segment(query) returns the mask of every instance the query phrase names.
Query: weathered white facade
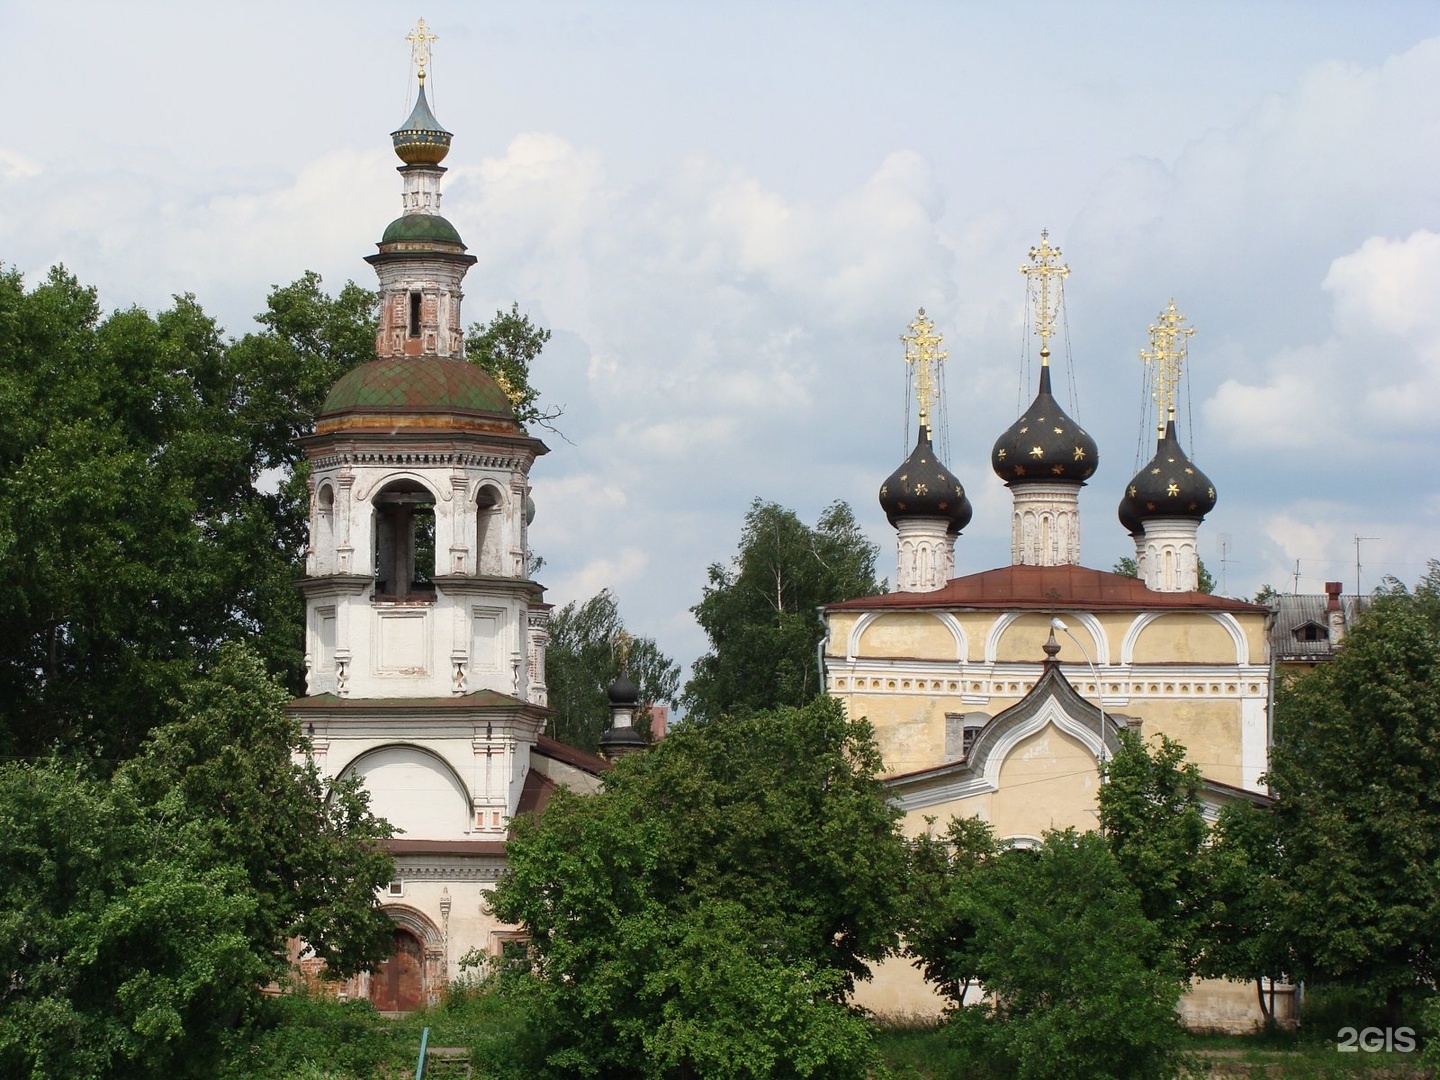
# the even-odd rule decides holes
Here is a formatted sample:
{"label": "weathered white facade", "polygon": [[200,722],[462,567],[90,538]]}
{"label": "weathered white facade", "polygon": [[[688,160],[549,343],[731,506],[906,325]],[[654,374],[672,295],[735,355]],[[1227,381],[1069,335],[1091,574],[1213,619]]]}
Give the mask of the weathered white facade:
{"label": "weathered white facade", "polygon": [[368,997],[383,1011],[404,1011],[433,1001],[467,955],[496,955],[516,932],[490,915],[486,900],[505,865],[505,843],[515,814],[541,808],[557,785],[596,791],[604,761],[546,739],[545,655],[549,608],[528,572],[529,470],[547,448],[517,421],[506,389],[464,357],[460,283],[473,262],[454,227],[438,215],[441,161],[451,140],[429,113],[423,85],[408,125],[393,135],[403,166],[402,216],[388,227],[371,261],[380,283],[377,358],[350,371],[331,390],[303,444],[310,466],[310,542],[304,579],[306,696],[290,705],[310,739],[313,759],[324,778],[361,778],[375,813],[393,824],[396,872],[379,899],[396,924],[392,955],[379,970],[351,981],[345,992]]}

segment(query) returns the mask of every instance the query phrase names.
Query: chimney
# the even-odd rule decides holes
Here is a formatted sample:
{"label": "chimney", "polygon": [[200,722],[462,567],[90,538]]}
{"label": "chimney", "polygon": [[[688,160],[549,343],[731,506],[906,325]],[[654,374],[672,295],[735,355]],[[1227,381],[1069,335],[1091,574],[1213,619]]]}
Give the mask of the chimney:
{"label": "chimney", "polygon": [[1341,582],[1325,582],[1326,598],[1326,611],[1330,645],[1332,649],[1338,646],[1344,639],[1346,632],[1346,625],[1341,596],[1343,586]]}
{"label": "chimney", "polygon": [[1327,595],[1326,612],[1332,612],[1340,610],[1340,598],[1343,586],[1341,582],[1326,582],[1325,589]]}

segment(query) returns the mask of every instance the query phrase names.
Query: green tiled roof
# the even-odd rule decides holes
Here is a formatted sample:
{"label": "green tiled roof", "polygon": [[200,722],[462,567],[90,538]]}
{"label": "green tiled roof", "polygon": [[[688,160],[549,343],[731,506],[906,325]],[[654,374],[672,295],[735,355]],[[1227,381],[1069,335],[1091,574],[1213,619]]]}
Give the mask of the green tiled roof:
{"label": "green tiled roof", "polygon": [[320,411],[321,415],[349,411],[401,410],[406,411],[466,411],[513,418],[513,410],[506,394],[490,376],[476,365],[465,361],[429,357],[376,360],[353,369],[341,378],[330,391]]}
{"label": "green tiled roof", "polygon": [[382,237],[381,244],[400,242],[420,242],[431,241],[463,245],[461,238],[454,226],[445,218],[435,214],[413,213],[398,218],[387,227]]}

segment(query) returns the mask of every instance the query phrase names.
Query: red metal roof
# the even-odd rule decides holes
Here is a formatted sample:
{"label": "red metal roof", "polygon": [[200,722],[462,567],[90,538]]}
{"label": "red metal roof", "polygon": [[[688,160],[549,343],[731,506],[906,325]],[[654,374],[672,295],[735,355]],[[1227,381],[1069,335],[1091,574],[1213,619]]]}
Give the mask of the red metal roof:
{"label": "red metal roof", "polygon": [[1074,565],[1043,567],[1017,565],[998,568],[950,580],[942,589],[925,593],[892,593],[853,599],[826,605],[828,611],[893,609],[920,610],[943,608],[1046,610],[1153,610],[1157,609],[1244,612],[1268,612],[1268,608],[1238,600],[1195,592],[1165,593],[1149,590],[1140,579]]}

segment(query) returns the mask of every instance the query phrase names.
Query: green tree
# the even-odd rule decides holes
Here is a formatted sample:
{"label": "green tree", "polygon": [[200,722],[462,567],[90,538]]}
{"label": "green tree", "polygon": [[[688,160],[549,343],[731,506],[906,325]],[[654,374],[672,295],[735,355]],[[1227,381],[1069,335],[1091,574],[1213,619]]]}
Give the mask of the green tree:
{"label": "green tree", "polygon": [[1386,1002],[1397,1019],[1403,991],[1414,986],[1433,986],[1437,977],[1436,942],[1440,942],[1440,563],[1434,562],[1413,593],[1391,579],[1330,662],[1280,685],[1269,782],[1277,799],[1275,811],[1284,857],[1281,872],[1286,928],[1296,952],[1298,975],[1313,981],[1345,981],[1366,986]]}
{"label": "green tree", "polygon": [[379,843],[392,834],[389,825],[373,816],[358,778],[325,783],[308,757],[309,743],[286,708],[289,691],[268,674],[259,658],[241,645],[226,645],[213,671],[191,688],[180,720],[156,729],[138,756],[122,766],[115,782],[133,787],[141,804],[152,806],[162,824],[201,832],[219,862],[240,868],[259,904],[247,932],[252,948],[269,963],[272,979],[286,971],[288,942],[299,937],[326,963],[329,974],[342,978],[369,969],[388,952],[393,925],[376,907],[375,891],[391,879],[392,862]]}
{"label": "green tree", "polygon": [[636,726],[648,735],[648,706],[675,703],[679,685],[679,666],[661,653],[652,638],[630,636],[625,629],[615,597],[606,589],[582,603],[570,602],[552,614],[546,664],[549,706],[556,711],[550,726],[551,735],[565,743],[592,752],[598,748],[599,737],[611,722],[607,688],[624,670],[637,685],[642,711]]}
{"label": "green tree", "polygon": [[213,861],[204,839],[191,830],[163,828],[127,790],[84,777],[58,764],[0,766],[0,815],[6,823],[0,852],[0,1020],[0,1074],[41,1078],[195,1075],[212,1066],[222,1033],[237,1022],[269,969],[248,947],[243,927],[256,913],[256,897],[245,889],[240,868]]}
{"label": "green tree", "polygon": [[1149,746],[1136,732],[1120,732],[1120,748],[1106,766],[1106,776],[1098,797],[1100,825],[1109,846],[1126,877],[1139,892],[1143,914],[1152,921],[1187,977],[1194,974],[1202,947],[1209,875],[1204,856],[1209,833],[1199,796],[1202,780],[1198,767],[1186,761],[1184,746],[1162,734]]}
{"label": "green tree", "polygon": [[264,331],[230,345],[190,296],[155,317],[135,308],[102,317],[93,291],[58,268],[29,293],[14,271],[0,277],[0,752],[32,756],[58,747],[110,762],[133,754],[153,725],[174,719],[187,682],[214,660],[223,641],[248,638],[295,690],[301,674],[301,604],[294,587],[304,541],[305,504],[285,477],[297,458],[292,438],[338,372],[356,360],[360,339],[373,339],[369,295],[349,286],[335,302],[324,297],[313,274],[272,294]]}
{"label": "green tree", "polygon": [[978,947],[977,970],[990,996],[984,1004],[959,1010],[951,1019],[958,1042],[988,1066],[992,1075],[1032,1080],[1154,1080],[1178,1075],[1181,1031],[1173,1008],[1183,986],[1182,972],[1168,957],[1159,933],[1141,911],[1140,900],[1102,836],[1069,831],[1048,833],[1039,851],[1009,851],[988,858],[971,882]]}
{"label": "green tree", "polygon": [[467,358],[487,371],[507,394],[521,424],[535,423],[555,432],[553,424],[563,413],[564,406],[541,407],[538,392],[531,382],[531,366],[552,336],[552,332],[532,322],[528,315],[521,314],[516,301],[508,312],[500,308],[488,323],[472,323],[466,338]]}
{"label": "green tree", "polygon": [[1203,977],[1249,981],[1255,983],[1260,1008],[1267,1027],[1275,1023],[1271,998],[1266,994],[1266,983],[1287,976],[1295,969],[1288,938],[1284,930],[1282,900],[1279,877],[1283,856],[1274,815],[1267,809],[1243,803],[1222,807],[1203,858],[1207,899],[1197,973]]}
{"label": "green tree", "polygon": [[943,839],[928,832],[912,844],[905,918],[906,951],[931,983],[956,1006],[964,1007],[968,993],[979,977],[983,947],[976,879],[1001,849],[988,823],[976,818],[952,817]]}
{"label": "green tree", "polygon": [[183,708],[184,719],[154,731],[141,754],[108,781],[55,762],[0,766],[0,971],[0,1074],[40,1077],[213,1076],[223,1041],[257,1004],[262,985],[286,971],[288,939],[303,935],[339,974],[373,965],[388,945],[388,921],[374,908],[375,889],[389,877],[389,861],[375,843],[389,831],[367,813],[363,797],[350,785],[324,792],[314,768],[294,765],[291,756],[304,742],[282,709],[286,693],[265,675],[256,657],[228,646],[211,678],[196,686]]}
{"label": "green tree", "polygon": [[822,604],[884,591],[874,574],[878,548],[864,537],[847,503],[833,502],[810,529],[791,511],[756,498],[746,516],[738,552],[729,565],[712,564],[701,602],[691,609],[710,641],[710,650],[696,661],[682,699],[693,716],[704,719],[726,710],[762,709],[804,704],[821,691],[817,650],[825,632],[816,610]]}
{"label": "green tree", "polygon": [[558,791],[539,820],[521,820],[508,850],[509,868],[493,896],[494,913],[528,931],[538,984],[536,1023],[548,1068],[555,1075],[626,1076],[864,1076],[869,1034],[842,1000],[853,981],[895,948],[905,857],[892,808],[876,775],[881,763],[867,722],[847,720],[839,704],[821,697],[807,706],[681,725],[648,753],[622,758],[599,795],[582,798]]}

